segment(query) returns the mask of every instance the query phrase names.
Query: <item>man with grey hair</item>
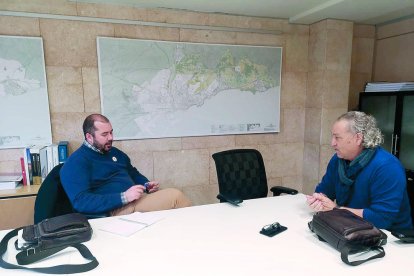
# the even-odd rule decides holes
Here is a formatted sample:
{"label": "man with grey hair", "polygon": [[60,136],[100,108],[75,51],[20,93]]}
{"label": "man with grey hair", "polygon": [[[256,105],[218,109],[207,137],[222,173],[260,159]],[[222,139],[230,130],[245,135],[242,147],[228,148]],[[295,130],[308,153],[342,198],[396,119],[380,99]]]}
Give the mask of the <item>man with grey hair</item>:
{"label": "man with grey hair", "polygon": [[335,208],[344,208],[374,224],[376,227],[391,230],[412,228],[409,200],[407,195],[405,170],[398,159],[379,146],[384,141],[381,132],[377,127],[375,118],[362,112],[352,111],[340,116],[333,125],[331,145],[336,152],[329,162],[325,175],[317,186],[313,195],[307,196],[307,203],[314,211],[326,211]]}

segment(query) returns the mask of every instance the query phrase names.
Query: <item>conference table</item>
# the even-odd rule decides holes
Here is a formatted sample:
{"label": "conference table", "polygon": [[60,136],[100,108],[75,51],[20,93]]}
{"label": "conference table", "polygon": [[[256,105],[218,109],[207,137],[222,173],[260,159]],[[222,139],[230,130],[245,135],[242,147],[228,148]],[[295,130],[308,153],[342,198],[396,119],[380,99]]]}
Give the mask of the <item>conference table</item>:
{"label": "conference table", "polygon": [[[245,200],[238,207],[225,203],[211,204],[151,213],[163,217],[155,223],[136,232],[128,237],[101,230],[107,226],[116,223],[119,217],[111,217],[90,220],[94,232],[91,240],[85,243],[101,264],[92,271],[84,273],[88,275],[227,275],[231,276],[252,275],[360,275],[413,275],[414,244],[404,244],[387,232],[388,242],[384,247],[386,254],[384,258],[376,259],[355,267],[347,265],[341,261],[340,253],[326,243],[319,240],[309,229],[307,224],[312,218],[313,213],[306,204],[305,195],[300,194],[249,200]],[[72,264],[86,262],[75,249],[70,248],[32,266],[47,266],[68,263]],[[268,237],[259,233],[262,227],[273,222],[278,222],[289,229],[273,237]],[[23,270],[5,270],[0,268],[0,275],[26,275],[36,273]],[[14,256],[16,252],[10,240],[9,249],[5,256],[8,261],[15,261]],[[0,238],[4,236],[7,231],[0,231]]]}

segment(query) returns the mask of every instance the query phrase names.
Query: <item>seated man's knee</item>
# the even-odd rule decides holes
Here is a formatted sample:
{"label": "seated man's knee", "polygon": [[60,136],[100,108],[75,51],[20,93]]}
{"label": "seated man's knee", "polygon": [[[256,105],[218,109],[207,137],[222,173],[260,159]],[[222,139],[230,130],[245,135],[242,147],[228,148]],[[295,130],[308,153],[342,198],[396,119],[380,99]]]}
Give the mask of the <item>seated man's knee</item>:
{"label": "seated man's knee", "polygon": [[183,207],[187,207],[192,206],[192,203],[183,192],[178,189],[174,188],[166,188],[165,191],[172,197],[176,204],[175,204],[177,208]]}

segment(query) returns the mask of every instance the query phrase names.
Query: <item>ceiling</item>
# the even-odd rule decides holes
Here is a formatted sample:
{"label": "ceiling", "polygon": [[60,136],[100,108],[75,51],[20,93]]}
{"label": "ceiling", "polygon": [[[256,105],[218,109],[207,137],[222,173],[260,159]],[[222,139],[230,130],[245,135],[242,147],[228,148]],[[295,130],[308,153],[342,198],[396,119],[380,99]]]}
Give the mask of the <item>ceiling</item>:
{"label": "ceiling", "polygon": [[74,2],[95,3],[100,3],[133,6],[139,8],[165,8],[169,9],[219,13],[229,14],[287,19],[293,24],[311,24],[326,19],[336,19],[347,20],[362,24],[379,25],[399,20],[403,18],[414,17],[414,0],[69,0]]}

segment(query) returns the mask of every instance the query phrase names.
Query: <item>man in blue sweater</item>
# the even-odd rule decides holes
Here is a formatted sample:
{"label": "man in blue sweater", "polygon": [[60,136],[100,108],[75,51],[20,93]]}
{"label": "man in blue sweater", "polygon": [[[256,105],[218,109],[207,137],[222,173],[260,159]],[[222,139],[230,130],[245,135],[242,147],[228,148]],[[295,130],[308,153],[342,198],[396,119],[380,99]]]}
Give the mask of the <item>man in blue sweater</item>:
{"label": "man in blue sweater", "polygon": [[122,151],[112,146],[113,138],[113,130],[110,121],[104,116],[100,114],[92,114],[87,117],[82,125],[85,139],[81,147],[72,154],[65,163],[60,172],[61,182],[75,210],[81,213],[105,215],[120,215],[132,213],[138,211],[143,212],[185,207],[191,206],[190,200],[179,190],[172,188],[159,190],[159,183],[155,181],[150,181],[131,165],[130,158]]}
{"label": "man in blue sweater", "polygon": [[391,230],[412,228],[411,213],[406,186],[406,180],[405,171],[398,159],[379,146],[383,140],[381,132],[376,126],[375,118],[362,112],[352,111],[340,116],[333,125],[331,145],[336,153],[329,162],[326,173],[316,188],[314,194],[307,197],[307,202],[314,211],[324,211],[331,210],[336,207],[346,209],[374,224],[376,227]]}

